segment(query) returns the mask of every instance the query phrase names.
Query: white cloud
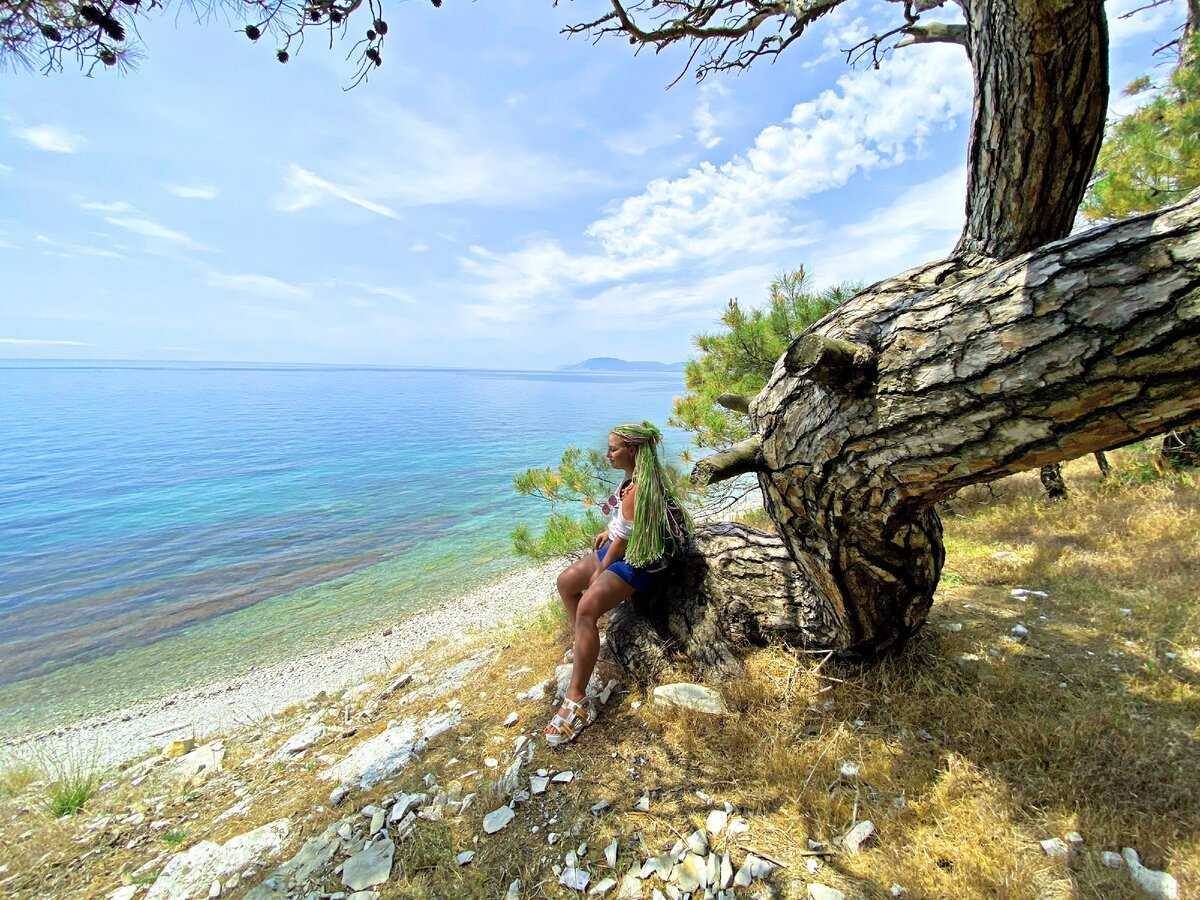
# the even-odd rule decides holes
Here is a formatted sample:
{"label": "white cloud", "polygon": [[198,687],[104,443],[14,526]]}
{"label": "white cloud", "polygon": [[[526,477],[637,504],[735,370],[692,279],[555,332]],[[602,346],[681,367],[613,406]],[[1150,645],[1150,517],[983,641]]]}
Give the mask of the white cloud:
{"label": "white cloud", "polygon": [[700,99],[693,114],[693,125],[695,129],[697,141],[706,149],[710,150],[719,145],[722,139],[717,132],[719,121],[717,116],[712,109],[714,97],[719,98],[727,96],[730,92],[722,83],[713,81],[706,83],[700,87]]}
{"label": "white cloud", "polygon": [[220,289],[235,291],[280,299],[297,299],[310,297],[310,291],[306,288],[288,283],[270,276],[254,274],[235,274],[231,275],[213,272],[208,275],[206,282],[209,286]]}
{"label": "white cloud", "polygon": [[285,177],[285,193],[276,199],[276,207],[285,212],[293,212],[321,205],[327,196],[333,196],[374,213],[391,218],[397,218],[397,213],[388,207],[374,202],[352,193],[350,189],[340,186],[321,178],[314,173],[293,163],[288,167]]}
{"label": "white cloud", "polygon": [[[795,258],[799,248],[826,240],[818,225],[805,218],[801,204],[814,195],[845,186],[855,176],[892,167],[920,155],[930,136],[968,119],[972,104],[972,74],[961,48],[938,45],[888,60],[879,70],[847,71],[834,88],[795,106],[787,121],[764,128],[751,148],[720,165],[705,162],[678,178],[654,180],[642,193],[623,200],[584,231],[592,243],[588,252],[570,253],[557,241],[540,239],[512,252],[497,253],[478,247],[458,261],[473,282],[471,314],[498,323],[527,319],[542,309],[561,308],[566,300],[601,297],[613,302],[629,298],[668,308],[672,302],[685,305],[701,295],[668,282],[687,266],[689,280],[718,278],[721,270],[752,271],[775,270],[779,258]],[[934,221],[917,216],[907,232],[914,236],[934,227]],[[897,237],[888,257],[908,240]],[[713,290],[700,292],[711,302]]]}
{"label": "white cloud", "polygon": [[406,303],[416,303],[415,299],[409,292],[401,289],[374,285],[361,282],[345,282],[346,286],[363,292],[402,301]]}
{"label": "white cloud", "polygon": [[71,340],[37,339],[5,338],[0,338],[0,344],[13,345],[36,346],[66,346],[91,347],[97,345]]}
{"label": "white cloud", "polygon": [[82,137],[59,126],[48,125],[12,127],[11,133],[19,139],[38,149],[49,152],[64,153],[70,154],[79,152],[85,142]]}
{"label": "white cloud", "polygon": [[413,253],[424,253],[430,251],[430,245],[424,242],[419,242],[410,246],[409,250]]}
{"label": "white cloud", "polygon": [[624,155],[639,157],[659,148],[678,141],[682,136],[680,129],[673,122],[667,121],[657,116],[648,116],[639,126],[610,134],[603,138],[604,145],[613,152]]}
{"label": "white cloud", "polygon": [[166,184],[165,188],[174,195],[185,199],[212,200],[218,196],[218,190],[212,186],[193,186],[170,184]]}
{"label": "white cloud", "polygon": [[344,159],[324,165],[337,172],[336,180],[293,163],[285,172],[285,191],[275,200],[278,208],[288,213],[320,205],[332,198],[341,199],[382,215],[395,217],[397,208],[452,204],[528,206],[543,198],[605,183],[606,179],[542,151],[529,149],[507,137],[503,120],[492,121],[447,109],[447,121],[432,121],[394,104],[374,98],[365,102],[365,114],[380,126],[346,148]]}
{"label": "white cloud", "polygon": [[892,203],[871,211],[863,218],[828,235],[814,267],[818,278],[825,284],[847,281],[872,282],[895,274],[901,269],[946,256],[961,233],[965,217],[965,203],[967,175],[965,166],[959,165],[939,176],[923,183],[911,186]]}
{"label": "white cloud", "polygon": [[110,224],[146,238],[167,243],[176,244],[196,250],[207,250],[211,249],[182,233],[148,219],[110,216],[104,220]]}
{"label": "white cloud", "polygon": [[95,211],[113,213],[121,213],[133,211],[133,207],[127,201],[117,201],[112,203],[90,202],[84,202],[80,204],[81,208],[88,210]]}
{"label": "white cloud", "polygon": [[0,176],[4,176],[11,175],[14,171],[12,167],[2,163],[0,163]]}

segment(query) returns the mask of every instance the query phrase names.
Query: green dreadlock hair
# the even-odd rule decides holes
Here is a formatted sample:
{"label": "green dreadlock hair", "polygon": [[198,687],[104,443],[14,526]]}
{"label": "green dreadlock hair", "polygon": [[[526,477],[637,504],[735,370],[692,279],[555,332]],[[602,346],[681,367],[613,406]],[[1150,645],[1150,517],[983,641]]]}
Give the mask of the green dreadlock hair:
{"label": "green dreadlock hair", "polygon": [[634,480],[637,485],[637,494],[631,538],[626,550],[626,559],[634,566],[648,566],[683,548],[690,538],[693,530],[692,520],[683,507],[665,476],[657,451],[662,432],[650,422],[644,421],[641,425],[625,424],[612,428],[612,433],[620,437],[626,444],[636,448]]}

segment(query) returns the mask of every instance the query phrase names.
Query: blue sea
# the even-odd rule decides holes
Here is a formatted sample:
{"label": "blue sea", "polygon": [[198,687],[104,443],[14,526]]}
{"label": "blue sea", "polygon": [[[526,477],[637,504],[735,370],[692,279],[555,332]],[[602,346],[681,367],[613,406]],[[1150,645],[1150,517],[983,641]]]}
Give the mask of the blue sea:
{"label": "blue sea", "polygon": [[[18,733],[117,707],[311,652],[396,621],[522,564],[511,552],[509,534],[518,522],[537,523],[545,503],[516,495],[510,479],[525,467],[553,465],[566,445],[603,447],[611,424],[648,419],[664,424],[683,383],[681,374],[608,374],[357,367],[0,360],[0,734]],[[668,450],[684,449],[686,437],[668,433]]]}

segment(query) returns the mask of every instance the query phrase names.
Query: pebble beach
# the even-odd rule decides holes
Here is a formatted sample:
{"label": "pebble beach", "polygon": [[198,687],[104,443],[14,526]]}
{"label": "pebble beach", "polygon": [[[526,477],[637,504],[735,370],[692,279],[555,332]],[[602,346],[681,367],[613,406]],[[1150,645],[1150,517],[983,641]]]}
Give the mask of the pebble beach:
{"label": "pebble beach", "polygon": [[555,579],[564,562],[558,559],[541,565],[517,569],[464,595],[327,650],[269,666],[86,719],[64,727],[12,737],[0,742],[0,758],[23,755],[36,746],[38,755],[84,754],[101,766],[115,765],[173,740],[207,735],[251,724],[320,693],[343,690],[390,669],[435,641],[448,641],[463,633],[503,625],[533,614],[553,599]]}

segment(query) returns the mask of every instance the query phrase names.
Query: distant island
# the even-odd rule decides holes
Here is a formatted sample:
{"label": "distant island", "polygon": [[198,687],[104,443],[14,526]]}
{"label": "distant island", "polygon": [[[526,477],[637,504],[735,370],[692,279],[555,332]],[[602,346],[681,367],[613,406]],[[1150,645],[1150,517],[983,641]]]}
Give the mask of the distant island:
{"label": "distant island", "polygon": [[670,364],[653,361],[629,361],[617,358],[607,357],[591,358],[575,364],[560,366],[558,371],[603,372],[683,372],[686,362],[668,363]]}

